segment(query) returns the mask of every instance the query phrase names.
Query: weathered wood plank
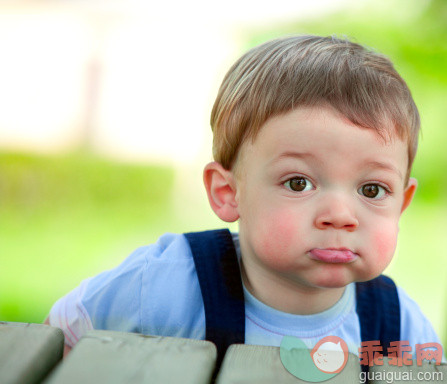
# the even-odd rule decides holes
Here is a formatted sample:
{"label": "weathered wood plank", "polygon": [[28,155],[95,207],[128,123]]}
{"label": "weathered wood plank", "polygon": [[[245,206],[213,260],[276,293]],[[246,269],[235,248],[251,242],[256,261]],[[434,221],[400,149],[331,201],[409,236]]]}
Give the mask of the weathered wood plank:
{"label": "weathered wood plank", "polygon": [[[277,384],[289,384],[308,383],[294,376],[285,369],[281,362],[280,357],[279,347],[258,346],[237,344],[230,347],[225,356],[222,367],[217,377],[217,384]],[[349,354],[348,362],[343,370],[336,376],[323,383],[338,383],[342,384],[359,382],[360,367],[358,357],[352,354]]]}
{"label": "weathered wood plank", "polygon": [[29,384],[40,383],[42,380],[62,358],[64,338],[62,331],[60,329],[41,324],[14,323],[0,322],[0,383],[5,384]]}
{"label": "weathered wood plank", "polygon": [[137,334],[108,331],[91,331],[81,339],[61,365],[54,372],[44,384],[106,383],[111,384],[162,383],[206,384],[210,382],[215,364],[217,352],[214,344],[206,341],[166,337],[154,337]]}

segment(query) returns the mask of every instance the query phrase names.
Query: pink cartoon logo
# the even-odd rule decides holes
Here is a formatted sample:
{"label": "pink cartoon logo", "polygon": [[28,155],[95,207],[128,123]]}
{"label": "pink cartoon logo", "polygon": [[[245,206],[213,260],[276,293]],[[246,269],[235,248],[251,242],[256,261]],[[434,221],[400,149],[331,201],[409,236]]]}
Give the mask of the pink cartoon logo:
{"label": "pink cartoon logo", "polygon": [[320,340],[314,347],[311,352],[311,356],[316,367],[321,371],[329,374],[338,373],[342,371],[346,364],[348,359],[348,346],[344,340],[336,336],[327,336]]}

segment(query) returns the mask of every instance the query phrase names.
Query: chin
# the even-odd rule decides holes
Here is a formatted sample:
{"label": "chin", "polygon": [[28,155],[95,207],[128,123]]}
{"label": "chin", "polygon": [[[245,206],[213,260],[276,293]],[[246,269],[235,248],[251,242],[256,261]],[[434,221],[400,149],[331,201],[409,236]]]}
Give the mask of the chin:
{"label": "chin", "polygon": [[353,281],[351,281],[333,280],[335,281],[323,282],[321,284],[317,284],[318,287],[323,288],[342,288],[346,286],[352,282]]}
{"label": "chin", "polygon": [[334,272],[336,273],[331,273],[324,276],[318,278],[313,281],[314,285],[321,288],[342,288],[355,281],[352,276],[349,276],[345,273],[338,273]]}
{"label": "chin", "polygon": [[354,280],[357,282],[363,282],[372,280],[380,275],[383,272],[379,272],[377,273],[373,273],[365,274],[361,276]]}

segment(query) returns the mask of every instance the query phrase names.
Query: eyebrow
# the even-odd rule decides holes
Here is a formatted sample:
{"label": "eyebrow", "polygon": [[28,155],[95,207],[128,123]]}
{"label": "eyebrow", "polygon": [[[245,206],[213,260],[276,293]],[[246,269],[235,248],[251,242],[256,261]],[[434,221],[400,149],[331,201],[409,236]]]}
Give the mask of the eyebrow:
{"label": "eyebrow", "polygon": [[378,168],[386,171],[390,171],[396,174],[403,180],[403,176],[399,169],[397,168],[393,165],[387,162],[375,161],[368,161],[365,165],[371,168]]}
{"label": "eyebrow", "polygon": [[[293,151],[286,151],[281,154],[270,161],[270,164],[275,164],[286,158],[306,159],[310,158],[311,159],[316,160],[316,156],[314,154],[307,152],[302,153]],[[403,180],[403,176],[399,169],[390,163],[379,161],[373,160],[365,163],[365,166],[372,168],[376,168],[392,172],[398,175]]]}
{"label": "eyebrow", "polygon": [[302,153],[300,152],[291,151],[287,151],[282,153],[281,154],[270,161],[271,164],[274,164],[286,158],[307,159],[307,158],[316,159],[316,157],[314,154],[307,152]]}

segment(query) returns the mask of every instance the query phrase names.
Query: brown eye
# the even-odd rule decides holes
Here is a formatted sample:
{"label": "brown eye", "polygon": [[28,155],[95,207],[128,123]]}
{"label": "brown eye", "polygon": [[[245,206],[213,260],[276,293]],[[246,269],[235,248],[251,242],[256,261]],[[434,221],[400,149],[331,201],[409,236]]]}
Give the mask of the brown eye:
{"label": "brown eye", "polygon": [[286,187],[292,191],[297,192],[301,192],[313,189],[313,185],[308,179],[301,177],[294,177],[294,178],[287,180],[284,184]]}
{"label": "brown eye", "polygon": [[375,199],[380,198],[384,196],[386,192],[384,188],[381,186],[377,184],[367,184],[363,186],[358,190],[360,194],[368,198]]}

